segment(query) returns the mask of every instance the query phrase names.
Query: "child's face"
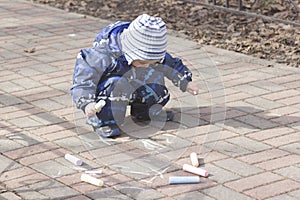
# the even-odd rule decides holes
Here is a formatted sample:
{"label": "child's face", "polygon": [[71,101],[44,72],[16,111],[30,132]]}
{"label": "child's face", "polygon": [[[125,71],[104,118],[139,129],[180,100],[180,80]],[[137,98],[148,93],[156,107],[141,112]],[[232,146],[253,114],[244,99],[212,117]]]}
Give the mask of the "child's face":
{"label": "child's face", "polygon": [[154,64],[161,61],[159,60],[134,60],[132,63],[133,66],[138,67],[147,67],[151,64]]}

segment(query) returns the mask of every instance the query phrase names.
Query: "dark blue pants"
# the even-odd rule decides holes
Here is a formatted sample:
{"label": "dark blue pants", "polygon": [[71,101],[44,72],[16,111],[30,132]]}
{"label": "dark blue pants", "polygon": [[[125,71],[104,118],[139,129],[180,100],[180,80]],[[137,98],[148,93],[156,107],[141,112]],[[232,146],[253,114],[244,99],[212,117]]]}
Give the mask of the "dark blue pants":
{"label": "dark blue pants", "polygon": [[103,81],[98,85],[97,100],[102,99],[106,101],[106,105],[102,109],[97,115],[103,125],[101,126],[112,124],[120,124],[124,122],[127,105],[131,105],[131,115],[141,115],[147,117],[149,114],[149,108],[155,104],[159,104],[161,109],[169,100],[169,93],[164,83],[164,77],[160,72],[156,72],[150,68],[151,69],[145,68],[136,71],[134,78],[126,76],[113,76],[109,77]]}

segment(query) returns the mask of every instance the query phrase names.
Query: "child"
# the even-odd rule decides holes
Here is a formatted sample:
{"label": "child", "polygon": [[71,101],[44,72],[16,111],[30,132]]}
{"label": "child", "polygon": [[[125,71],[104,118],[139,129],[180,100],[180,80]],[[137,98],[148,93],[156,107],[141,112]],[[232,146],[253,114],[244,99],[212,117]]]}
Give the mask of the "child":
{"label": "child", "polygon": [[[179,58],[173,58],[170,54],[166,52],[167,42],[167,35],[166,26],[162,19],[157,17],[153,17],[143,13],[131,22],[118,22],[110,24],[98,33],[94,41],[93,48],[84,49],[78,54],[73,77],[73,85],[71,89],[71,95],[77,107],[83,111],[88,118],[96,114],[99,120],[98,124],[92,124],[95,132],[104,137],[113,137],[122,134],[118,125],[123,123],[127,105],[131,106],[130,115],[137,120],[172,120],[174,115],[172,112],[163,112],[162,108],[169,100],[169,93],[164,82],[164,76],[169,79],[184,92],[187,91],[193,94],[198,94],[198,87],[192,82],[192,74]],[[96,102],[105,100],[105,106],[98,112],[95,111]]]}

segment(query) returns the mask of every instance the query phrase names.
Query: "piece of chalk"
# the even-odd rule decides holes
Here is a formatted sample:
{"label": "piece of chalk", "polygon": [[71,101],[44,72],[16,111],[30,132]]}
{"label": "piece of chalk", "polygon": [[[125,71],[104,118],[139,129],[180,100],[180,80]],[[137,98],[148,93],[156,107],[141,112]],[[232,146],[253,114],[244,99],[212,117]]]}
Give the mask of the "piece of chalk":
{"label": "piece of chalk", "polygon": [[103,186],[103,184],[104,184],[102,180],[96,178],[87,174],[82,174],[81,177],[81,181],[82,181],[98,186]]}
{"label": "piece of chalk", "polygon": [[198,176],[172,176],[174,177],[169,177],[169,184],[184,184],[195,183],[199,183],[200,181],[200,177]]}
{"label": "piece of chalk", "polygon": [[208,171],[207,171],[203,169],[192,166],[193,165],[184,164],[183,166],[183,170],[188,172],[196,174],[201,176],[206,177],[209,175]]}
{"label": "piece of chalk", "polygon": [[78,158],[69,154],[65,154],[65,159],[69,161],[75,165],[79,166],[82,165],[82,161]]}
{"label": "piece of chalk", "polygon": [[198,167],[199,166],[199,162],[197,154],[194,152],[193,151],[190,155],[191,162],[194,167]]}
{"label": "piece of chalk", "polygon": [[100,100],[100,101],[96,103],[95,108],[95,109],[97,112],[101,110],[103,106],[104,107],[106,103],[104,100]]}
{"label": "piece of chalk", "polygon": [[197,95],[197,92],[195,91],[192,93],[195,95]]}

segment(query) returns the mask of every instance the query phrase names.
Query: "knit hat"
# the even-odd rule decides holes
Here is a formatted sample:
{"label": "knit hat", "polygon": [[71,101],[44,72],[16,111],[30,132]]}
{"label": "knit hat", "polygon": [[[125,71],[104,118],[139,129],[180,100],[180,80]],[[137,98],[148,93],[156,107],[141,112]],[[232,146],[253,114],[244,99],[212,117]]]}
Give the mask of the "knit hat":
{"label": "knit hat", "polygon": [[123,31],[121,35],[121,39],[122,49],[125,55],[125,57],[129,64],[131,64],[133,60],[149,60],[164,59],[165,55],[167,43],[167,33],[166,26],[162,19],[158,17],[153,17],[146,14],[142,14],[132,21],[128,28]]}

